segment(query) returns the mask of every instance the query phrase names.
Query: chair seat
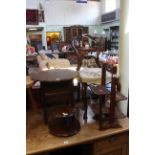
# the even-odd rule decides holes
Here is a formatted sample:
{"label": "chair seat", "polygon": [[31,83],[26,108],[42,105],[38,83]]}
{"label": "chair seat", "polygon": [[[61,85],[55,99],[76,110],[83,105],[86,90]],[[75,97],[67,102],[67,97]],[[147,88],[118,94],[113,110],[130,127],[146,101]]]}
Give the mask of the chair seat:
{"label": "chair seat", "polygon": [[[81,82],[84,82],[88,84],[92,83],[97,84],[101,84],[101,71],[102,73],[101,68],[83,68],[79,71],[79,75]],[[109,73],[107,73],[106,82],[110,82],[111,78],[111,74]]]}
{"label": "chair seat", "polygon": [[81,82],[84,82],[88,84],[88,83],[92,83],[99,84],[101,83],[101,68],[84,68],[79,71],[79,75]]}
{"label": "chair seat", "polygon": [[65,59],[52,59],[48,61],[48,68],[50,69],[63,68],[67,68],[71,66],[69,60]]}

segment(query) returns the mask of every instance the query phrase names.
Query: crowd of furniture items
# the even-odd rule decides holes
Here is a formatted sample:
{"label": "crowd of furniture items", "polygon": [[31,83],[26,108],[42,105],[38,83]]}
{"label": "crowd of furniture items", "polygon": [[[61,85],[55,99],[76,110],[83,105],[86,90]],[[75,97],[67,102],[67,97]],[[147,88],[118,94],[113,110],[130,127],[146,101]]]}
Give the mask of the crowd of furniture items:
{"label": "crowd of furniture items", "polygon": [[[94,47],[91,47],[87,44],[85,44],[85,47],[80,47],[80,44],[76,44],[74,38],[70,45],[63,43],[59,45],[59,49],[60,53],[52,53],[53,57],[48,57],[45,53],[41,53],[36,56],[37,63],[39,67],[34,71],[29,70],[29,74],[35,82],[39,81],[33,77],[39,73],[47,72],[51,72],[54,70],[58,70],[58,72],[63,69],[71,70],[77,73],[76,76],[68,79],[51,81],[45,80],[40,79],[40,85],[39,83],[41,98],[41,102],[43,106],[44,116],[44,122],[48,125],[48,116],[47,111],[49,103],[58,102],[64,102],[73,104],[73,88],[76,84],[77,88],[77,99],[80,100],[81,92],[82,90],[82,99],[84,106],[84,119],[87,119],[87,107],[88,109],[87,93],[88,87],[93,93],[99,97],[99,113],[98,111],[99,130],[104,130],[109,128],[118,126],[117,122],[115,118],[115,107],[118,102],[127,98],[124,95],[120,93],[120,86],[118,74],[118,66],[117,61],[111,63],[110,61],[103,61],[101,62],[99,58],[100,54],[108,54],[105,50],[105,44],[102,44],[102,47],[100,41],[97,41]],[[74,55],[77,60],[77,64],[72,64],[65,53],[74,53]],[[103,115],[102,112],[103,106],[107,103],[105,102],[109,102],[109,112]],[[66,55],[62,55],[63,52]],[[110,85],[110,88],[106,87]],[[60,75],[63,76],[64,74]]]}

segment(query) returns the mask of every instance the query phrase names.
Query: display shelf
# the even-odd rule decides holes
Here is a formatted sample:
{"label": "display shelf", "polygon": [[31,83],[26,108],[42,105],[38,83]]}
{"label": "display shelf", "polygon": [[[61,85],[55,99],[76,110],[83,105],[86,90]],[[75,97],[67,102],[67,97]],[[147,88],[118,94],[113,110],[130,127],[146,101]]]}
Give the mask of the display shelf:
{"label": "display shelf", "polygon": [[113,49],[118,49],[119,47],[119,26],[114,26],[110,27],[110,47],[111,51]]}

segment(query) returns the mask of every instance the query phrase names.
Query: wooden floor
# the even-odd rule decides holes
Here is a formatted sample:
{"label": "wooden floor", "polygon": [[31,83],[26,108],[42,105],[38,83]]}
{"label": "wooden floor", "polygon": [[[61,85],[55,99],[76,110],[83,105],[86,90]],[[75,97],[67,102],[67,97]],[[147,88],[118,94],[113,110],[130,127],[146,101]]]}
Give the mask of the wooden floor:
{"label": "wooden floor", "polygon": [[27,118],[26,125],[26,129],[27,127],[26,134],[26,139],[27,137],[26,144],[27,154],[39,153],[40,152],[52,151],[57,149],[66,147],[81,143],[83,143],[99,138],[107,136],[110,134],[118,133],[129,130],[128,129],[128,119],[122,114],[117,110],[116,111],[116,116],[118,119],[119,124],[122,126],[121,128],[105,130],[106,131],[101,131],[97,130],[99,129],[98,123],[97,121],[93,119],[94,114],[98,111],[98,104],[96,104],[96,101],[92,101],[88,108],[88,117],[87,121],[83,121],[83,114],[84,112],[82,103],[76,103],[77,114],[76,116],[80,122],[81,126],[81,129],[79,133],[73,136],[65,138],[58,137],[54,136],[49,133],[48,126],[44,124],[43,117],[42,109],[38,109],[37,111],[30,111],[32,110],[27,111],[27,115],[26,120]]}

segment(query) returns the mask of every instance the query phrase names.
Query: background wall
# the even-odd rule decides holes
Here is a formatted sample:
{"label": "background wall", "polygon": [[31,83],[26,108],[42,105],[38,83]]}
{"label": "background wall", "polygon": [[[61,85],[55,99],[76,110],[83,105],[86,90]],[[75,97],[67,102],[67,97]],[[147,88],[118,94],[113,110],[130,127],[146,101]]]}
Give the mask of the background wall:
{"label": "background wall", "polygon": [[45,11],[45,16],[46,24],[49,25],[78,25],[95,25],[100,23],[100,2],[93,1],[89,1],[85,4],[80,3],[76,3],[76,1],[66,0],[49,0],[49,3],[45,3],[45,1],[43,0],[26,0],[26,8],[36,9],[39,7],[38,3],[39,1],[42,5]]}
{"label": "background wall", "polygon": [[[95,30],[99,34],[101,34],[103,29],[108,28],[115,25],[119,25],[119,22],[115,22],[111,23],[101,24],[101,14],[105,13],[106,2],[110,0],[101,0],[100,2],[92,1],[88,1],[88,3],[84,4],[76,3],[76,1],[72,0],[47,0],[50,2],[45,4],[45,0],[26,0],[26,8],[31,9],[38,9],[39,7],[39,2],[41,3],[43,8],[45,11],[45,23],[38,23],[40,24],[36,27],[43,27],[43,33],[42,31],[43,37],[42,43],[46,48],[46,31],[60,31],[62,36],[63,41],[64,39],[64,35],[63,28],[64,26],[79,25],[88,26],[89,28],[89,34],[93,36]],[[116,1],[116,8],[118,8],[120,4],[120,0],[113,0]]]}
{"label": "background wall", "polygon": [[101,10],[100,9],[101,14],[102,14],[113,11],[114,10],[120,8],[120,0],[101,0],[100,4],[101,2],[101,6],[100,8]]}

